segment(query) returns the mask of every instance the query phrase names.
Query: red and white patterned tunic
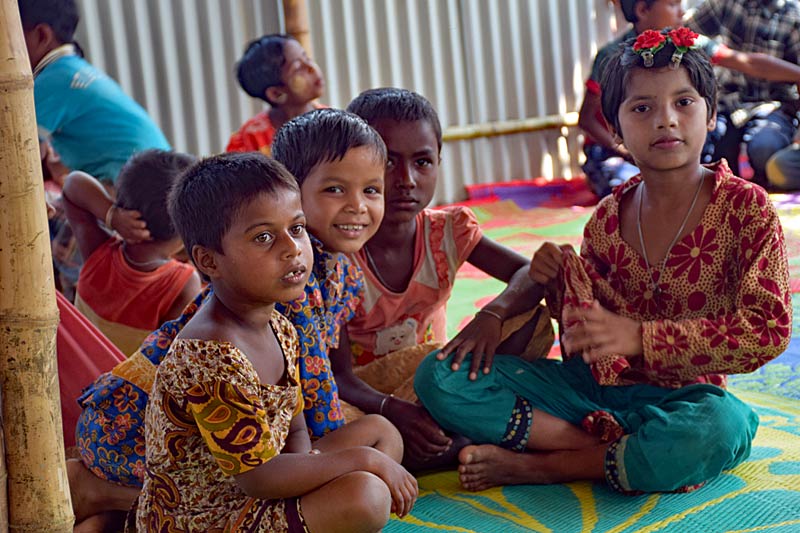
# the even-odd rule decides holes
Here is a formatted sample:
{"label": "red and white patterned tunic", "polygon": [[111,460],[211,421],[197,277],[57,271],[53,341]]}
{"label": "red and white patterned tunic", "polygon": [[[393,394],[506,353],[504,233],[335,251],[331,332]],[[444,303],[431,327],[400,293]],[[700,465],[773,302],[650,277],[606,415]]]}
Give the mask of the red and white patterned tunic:
{"label": "red and white patterned tunic", "polygon": [[711,199],[698,225],[671,248],[656,277],[657,291],[650,290],[651,276],[642,255],[620,236],[619,208],[622,197],[641,184],[641,175],[632,179],[602,201],[585,227],[581,257],[569,255],[565,262],[563,299],[552,303],[555,307],[584,306],[596,299],[608,310],[643,322],[643,357],[606,356],[592,365],[594,376],[601,385],[624,385],[639,383],[675,388],[694,383],[709,383],[725,387],[727,374],[752,372],[786,350],[791,335],[792,313],[785,242],[778,216],[766,192],[758,186],[733,176],[725,162],[708,167],[715,172],[715,184]]}

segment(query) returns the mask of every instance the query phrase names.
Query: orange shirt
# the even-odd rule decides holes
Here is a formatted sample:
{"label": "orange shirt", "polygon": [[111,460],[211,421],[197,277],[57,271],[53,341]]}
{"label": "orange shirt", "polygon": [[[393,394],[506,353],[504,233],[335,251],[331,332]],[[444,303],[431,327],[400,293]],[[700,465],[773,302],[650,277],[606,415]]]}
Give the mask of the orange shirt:
{"label": "orange shirt", "polygon": [[190,265],[172,260],[149,272],[142,272],[131,267],[125,260],[122,253],[122,240],[111,238],[91,254],[82,267],[76,291],[76,307],[106,335],[125,354],[133,353],[148,334],[159,327],[165,316],[193,274],[194,268]]}

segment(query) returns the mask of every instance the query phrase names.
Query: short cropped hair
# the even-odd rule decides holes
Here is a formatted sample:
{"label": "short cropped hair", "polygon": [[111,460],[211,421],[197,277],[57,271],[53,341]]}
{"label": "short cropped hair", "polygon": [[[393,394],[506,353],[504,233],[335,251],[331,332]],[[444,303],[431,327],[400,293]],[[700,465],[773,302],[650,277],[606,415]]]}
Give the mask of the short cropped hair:
{"label": "short cropped hair", "polygon": [[283,85],[281,70],[285,63],[284,49],[287,42],[295,39],[289,35],[279,34],[269,34],[249,42],[242,56],[236,65],[238,82],[244,91],[252,97],[261,99],[272,105],[276,105],[266,97],[266,90],[271,87]]}
{"label": "short cropped hair", "polygon": [[196,157],[183,153],[152,149],[140,152],[132,156],[121,169],[116,182],[117,197],[116,205],[121,208],[139,211],[153,239],[157,241],[166,241],[175,237],[176,231],[167,210],[168,197],[170,189],[177,180],[181,173],[197,161]]}
{"label": "short cropped hair", "polygon": [[192,258],[192,251],[196,244],[223,254],[222,241],[224,236],[230,229],[237,215],[260,194],[274,194],[279,191],[291,191],[299,193],[299,186],[283,165],[257,152],[242,153],[224,153],[201,160],[186,171],[175,184],[169,198],[169,212],[188,253]]}
{"label": "short cropped hair", "polygon": [[386,146],[379,134],[360,117],[347,111],[330,108],[311,110],[287,122],[277,131],[272,144],[272,157],[286,166],[300,186],[315,167],[322,163],[340,161],[350,149],[367,146],[373,150],[377,161],[384,165],[387,160]]}
{"label": "short cropped hair", "polygon": [[621,0],[620,5],[624,18],[629,22],[633,24],[639,21],[635,11],[636,4],[639,2],[645,2],[646,6],[648,9],[659,0]]}
{"label": "short cropped hair", "polygon": [[69,43],[73,41],[79,18],[78,10],[74,0],[17,0],[23,28],[28,31],[40,24],[47,24],[52,28],[57,39],[62,43]]}
{"label": "short cropped hair", "polygon": [[442,128],[437,112],[431,103],[423,96],[407,89],[387,87],[367,90],[358,95],[348,106],[347,110],[361,117],[373,126],[378,119],[388,119],[400,122],[427,121],[433,129],[437,139],[437,144],[440,152],[442,145]]}
{"label": "short cropped hair", "polygon": [[[631,73],[636,69],[657,69],[667,67],[671,62],[672,55],[675,51],[675,45],[669,40],[663,48],[654,54],[654,61],[652,67],[645,67],[642,56],[633,50],[634,39],[628,39],[605,64],[600,80],[602,113],[607,121],[619,135],[623,137],[618,118],[619,109],[626,96],[626,88],[628,87]],[[717,83],[709,56],[702,49],[689,49],[682,57],[679,68],[686,69],[692,85],[706,102],[708,119],[712,117],[716,109],[717,99]],[[661,31],[665,36],[669,32],[669,28]]]}

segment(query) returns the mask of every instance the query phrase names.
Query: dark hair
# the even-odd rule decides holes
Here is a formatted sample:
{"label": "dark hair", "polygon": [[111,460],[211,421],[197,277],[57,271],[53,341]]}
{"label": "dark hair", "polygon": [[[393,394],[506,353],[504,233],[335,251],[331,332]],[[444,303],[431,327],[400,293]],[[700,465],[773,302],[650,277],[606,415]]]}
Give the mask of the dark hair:
{"label": "dark hair", "polygon": [[644,1],[648,9],[659,0],[620,0],[620,6],[622,11],[625,19],[629,22],[635,24],[639,20],[637,16],[635,11],[635,7],[638,2]]}
{"label": "dark hair", "polygon": [[73,41],[76,28],[79,20],[79,16],[75,0],[17,0],[23,28],[29,30],[40,24],[46,24],[52,28],[57,39],[62,43],[69,43]]}
{"label": "dark hair", "polygon": [[373,126],[378,119],[388,119],[400,122],[427,121],[432,127],[436,136],[439,151],[441,151],[442,143],[442,128],[436,111],[430,102],[424,97],[417,93],[402,88],[377,88],[364,91],[348,104],[347,111],[357,114]]}
{"label": "dark hair", "polygon": [[373,148],[377,160],[384,164],[387,159],[386,147],[380,135],[361,118],[355,114],[342,110],[330,108],[311,110],[287,122],[276,133],[272,145],[272,157],[284,164],[301,185],[314,168],[321,163],[341,160],[350,149],[366,146]]}
{"label": "dark hair", "polygon": [[280,190],[299,191],[297,183],[283,165],[258,152],[234,153],[221,154],[201,160],[186,171],[175,184],[169,197],[169,213],[190,257],[195,244],[222,253],[222,238],[229,230],[239,212],[261,194],[272,194]]}
{"label": "dark hair", "polygon": [[167,207],[169,191],[182,172],[196,162],[197,158],[189,154],[153,149],[140,152],[132,156],[121,169],[116,182],[117,197],[116,206],[139,211],[155,241],[166,241],[172,239],[177,233],[168,212]]}
{"label": "dark hair", "polygon": [[[634,39],[628,39],[605,64],[600,80],[602,112],[608,123],[622,136],[618,116],[620,105],[626,97],[626,89],[629,84],[631,72],[636,69],[646,70],[664,68],[671,64],[672,55],[675,51],[675,47],[671,40],[667,41],[661,50],[654,54],[654,61],[652,67],[645,67],[642,56],[633,50]],[[696,48],[684,53],[679,66],[686,70],[692,85],[706,102],[708,118],[710,119],[716,109],[717,97],[717,83],[709,57],[702,49]],[[661,30],[662,35],[667,35],[670,29]]]}
{"label": "dark hair", "polygon": [[236,65],[238,82],[244,91],[252,97],[261,99],[274,106],[275,104],[266,97],[266,90],[271,87],[284,85],[281,75],[281,70],[285,63],[284,49],[287,42],[295,39],[289,35],[277,34],[271,34],[260,37],[248,44],[241,58]]}

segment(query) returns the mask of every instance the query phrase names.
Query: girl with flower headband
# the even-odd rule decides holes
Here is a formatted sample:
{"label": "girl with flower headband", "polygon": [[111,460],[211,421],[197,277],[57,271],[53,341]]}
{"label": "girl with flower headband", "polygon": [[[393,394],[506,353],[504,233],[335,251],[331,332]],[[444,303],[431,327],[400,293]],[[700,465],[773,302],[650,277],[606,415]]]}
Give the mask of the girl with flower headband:
{"label": "girl with flower headband", "polygon": [[441,426],[476,442],[460,451],[460,480],[470,491],[512,483],[557,483],[583,479],[604,480],[610,488],[626,493],[689,490],[740,464],[748,457],[759,419],[752,409],[725,390],[726,374],[751,372],[780,354],[788,344],[792,321],[785,242],[776,212],[762,188],[733,176],[725,162],[702,166],[699,158],[707,130],[714,126],[716,90],[713,70],[707,56],[694,48],[696,35],[680,27],[670,31],[650,31],[627,43],[610,59],[602,80],[602,110],[615,135],[624,141],[641,172],[602,201],[586,226],[580,256],[567,246],[546,243],[534,254],[529,277],[544,286],[549,309],[559,320],[564,361],[525,361],[513,355],[496,356],[491,371],[474,382],[462,371],[451,372],[448,360],[425,359],[417,372],[416,390],[421,401]]}
{"label": "girl with flower headband", "polygon": [[[611,193],[612,188],[628,180],[639,172],[624,145],[616,143],[602,116],[600,82],[602,72],[610,56],[627,40],[647,30],[660,30],[664,28],[679,26],[684,15],[681,2],[674,0],[619,0],[619,4],[626,20],[632,25],[626,33],[602,47],[595,57],[580,109],[578,124],[585,134],[583,150],[587,159],[582,168],[591,188],[601,198]],[[764,53],[736,50],[700,34],[694,44],[708,54],[713,65],[744,74],[753,79],[795,83],[800,82],[800,65]],[[707,137],[702,162],[711,162],[715,144],[720,134],[719,129]]]}

